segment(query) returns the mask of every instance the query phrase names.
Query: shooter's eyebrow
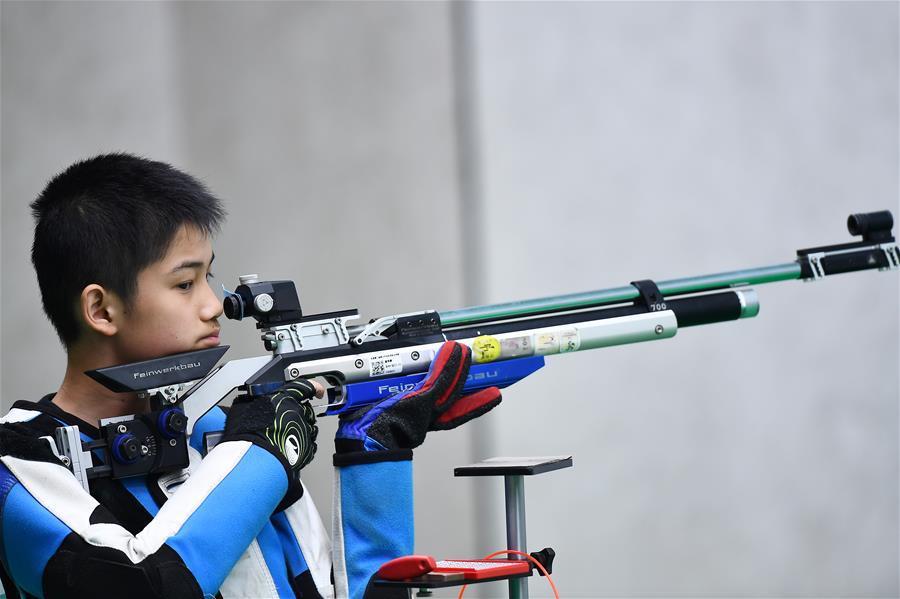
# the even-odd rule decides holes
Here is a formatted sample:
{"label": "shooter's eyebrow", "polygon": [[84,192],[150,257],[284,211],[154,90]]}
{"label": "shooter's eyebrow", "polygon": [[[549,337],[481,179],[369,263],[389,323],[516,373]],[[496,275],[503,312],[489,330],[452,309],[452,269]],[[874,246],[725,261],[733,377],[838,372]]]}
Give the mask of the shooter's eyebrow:
{"label": "shooter's eyebrow", "polygon": [[[203,268],[208,266],[204,262],[198,261],[185,261],[180,264],[170,271],[170,275],[184,269]],[[210,268],[215,258],[215,254],[213,253],[209,263]]]}

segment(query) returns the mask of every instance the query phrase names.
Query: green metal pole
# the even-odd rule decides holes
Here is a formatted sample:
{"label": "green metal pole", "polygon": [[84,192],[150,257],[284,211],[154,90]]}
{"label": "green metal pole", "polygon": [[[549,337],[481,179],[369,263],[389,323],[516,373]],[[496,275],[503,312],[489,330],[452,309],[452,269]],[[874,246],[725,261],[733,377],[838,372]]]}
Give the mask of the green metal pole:
{"label": "green metal pole", "polygon": [[[639,295],[637,289],[630,285],[615,288],[473,307],[439,313],[442,325],[450,326],[504,318],[526,317],[538,313],[591,307],[626,302],[635,299]],[[800,263],[793,262],[786,264],[657,282],[660,292],[665,296],[714,290],[719,289],[799,279],[801,275]]]}

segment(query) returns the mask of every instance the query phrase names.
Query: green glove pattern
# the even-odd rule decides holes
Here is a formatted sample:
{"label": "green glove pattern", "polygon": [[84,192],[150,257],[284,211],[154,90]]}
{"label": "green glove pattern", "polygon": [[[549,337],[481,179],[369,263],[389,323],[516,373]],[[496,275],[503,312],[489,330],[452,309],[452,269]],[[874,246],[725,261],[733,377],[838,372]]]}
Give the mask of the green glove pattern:
{"label": "green glove pattern", "polygon": [[317,449],[316,440],[318,433],[315,414],[308,401],[315,396],[315,387],[308,381],[300,379],[287,383],[272,394],[255,397],[243,396],[236,398],[228,413],[222,441],[245,440],[261,447],[276,457],[284,468],[288,478],[288,490],[275,511],[281,511],[302,496],[303,488],[300,479],[300,470],[312,461]]}
{"label": "green glove pattern", "polygon": [[308,393],[306,389],[297,389],[298,381],[286,385],[273,395],[271,401],[275,411],[275,418],[273,424],[265,430],[265,436],[283,455],[292,469],[298,471],[311,462],[317,450],[316,440],[318,432],[315,414],[307,399]]}

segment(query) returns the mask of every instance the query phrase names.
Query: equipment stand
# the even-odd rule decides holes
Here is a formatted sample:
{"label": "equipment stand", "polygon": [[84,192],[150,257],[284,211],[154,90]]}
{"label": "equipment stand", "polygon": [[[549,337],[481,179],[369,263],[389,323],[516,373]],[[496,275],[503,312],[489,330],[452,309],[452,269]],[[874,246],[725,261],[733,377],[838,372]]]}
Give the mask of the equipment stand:
{"label": "equipment stand", "polygon": [[[572,456],[551,456],[549,457],[501,457],[493,458],[467,466],[454,468],[454,476],[504,476],[505,489],[507,548],[527,553],[524,484],[524,476],[540,474],[573,466]],[[508,581],[510,599],[528,599],[527,578],[515,578]],[[509,559],[526,559],[519,556],[513,556]]]}
{"label": "equipment stand", "polygon": [[[524,475],[505,475],[506,532],[507,540],[507,548],[523,552],[527,552],[524,488]],[[509,595],[511,599],[528,599],[527,579],[509,579]],[[519,556],[514,556],[513,559],[524,559]]]}

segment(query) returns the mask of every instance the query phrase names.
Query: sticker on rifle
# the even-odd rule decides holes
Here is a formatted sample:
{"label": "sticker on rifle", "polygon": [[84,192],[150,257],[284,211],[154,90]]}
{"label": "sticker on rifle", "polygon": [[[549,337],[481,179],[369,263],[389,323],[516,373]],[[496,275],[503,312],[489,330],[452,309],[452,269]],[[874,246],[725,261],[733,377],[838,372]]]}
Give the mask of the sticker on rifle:
{"label": "sticker on rifle", "polygon": [[501,355],[506,358],[510,358],[524,356],[530,356],[533,352],[533,346],[530,335],[518,337],[509,338],[501,340]]}
{"label": "sticker on rifle", "polygon": [[536,335],[535,343],[535,355],[549,355],[559,353],[559,337],[554,333],[544,333]]}
{"label": "sticker on rifle", "polygon": [[561,331],[559,338],[559,352],[564,353],[577,351],[580,347],[580,336],[576,330],[572,329],[572,330]]}
{"label": "sticker on rifle", "polygon": [[399,353],[391,353],[373,356],[369,360],[369,364],[370,376],[373,377],[401,373],[403,369],[401,357]]}
{"label": "sticker on rifle", "polygon": [[472,356],[473,362],[478,363],[490,362],[499,358],[501,354],[501,345],[498,339],[492,336],[484,335],[474,339],[472,346]]}

